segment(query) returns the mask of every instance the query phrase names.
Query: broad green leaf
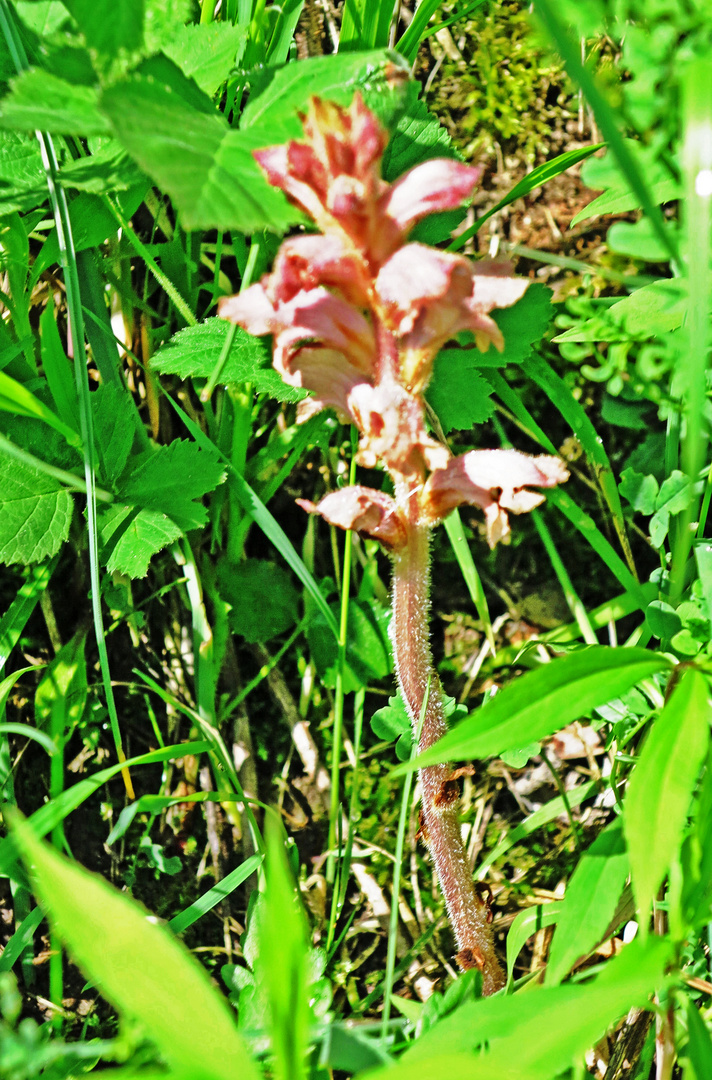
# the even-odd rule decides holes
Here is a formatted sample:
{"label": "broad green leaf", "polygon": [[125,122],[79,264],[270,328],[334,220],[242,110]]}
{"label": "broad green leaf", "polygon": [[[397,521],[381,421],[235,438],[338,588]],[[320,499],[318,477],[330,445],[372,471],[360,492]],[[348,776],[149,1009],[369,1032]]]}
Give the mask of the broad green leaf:
{"label": "broad green leaf", "polygon": [[130,471],[121,483],[119,496],[122,501],[166,515],[183,531],[202,527],[208,519],[206,509],[194,500],[211,491],[225,479],[225,470],[216,452],[211,453],[186,440],[175,439],[169,445],[148,451],[132,461]]}
{"label": "broad green leaf", "polygon": [[0,454],[0,562],[28,564],[38,562],[56,553],[68,536],[73,506],[72,497],[53,478],[18,461]]}
{"label": "broad green leaf", "polygon": [[227,22],[213,22],[205,24],[190,24],[177,27],[172,35],[163,43],[163,51],[179,67],[186,77],[194,79],[203,92],[212,96],[226,79],[232,67],[239,63],[247,37],[246,27]]}
{"label": "broad green leaf", "polygon": [[624,808],[623,820],[629,852],[632,880],[641,929],[646,934],[649,914],[656,894],[680,846],[693,792],[709,741],[712,711],[706,677],[694,669],[687,668],[658,718],[653,723],[629,782]]}
{"label": "broad green leaf", "polygon": [[179,538],[182,533],[181,527],[160,511],[148,509],[138,510],[134,507],[114,503],[99,515],[99,533],[103,545],[102,560],[110,573],[119,572],[132,578],[145,577],[152,556]]}
{"label": "broad green leaf", "polygon": [[655,510],[649,525],[651,541],[654,547],[659,548],[667,535],[669,529],[670,517],[679,514],[689,506],[693,496],[693,488],[689,478],[686,474],[678,470],[673,470],[662,483],[656,499]]}
{"label": "broad green leaf", "polygon": [[652,474],[644,475],[631,468],[626,468],[621,474],[621,481],[619,485],[620,494],[630,503],[633,509],[645,515],[651,515],[654,511],[659,489],[658,482]]}
{"label": "broad green leaf", "polygon": [[684,286],[679,279],[665,279],[661,278],[641,287],[609,308],[608,315],[626,334],[638,339],[654,337],[680,327],[684,321],[687,304]]}
{"label": "broad green leaf", "polygon": [[[625,213],[633,210],[640,209],[640,198],[624,185],[610,189],[596,198],[572,218],[570,225],[571,229],[581,221],[597,217],[604,214],[609,215]],[[669,177],[650,185],[650,199],[656,205],[679,199],[682,193],[679,182]],[[669,252],[664,258],[669,259]]]}
{"label": "broad green leaf", "polygon": [[508,983],[512,978],[515,964],[521,950],[527,940],[541,929],[557,923],[563,906],[560,902],[545,904],[536,904],[519,912],[508,931],[506,944],[507,976]]}
{"label": "broad green leaf", "polygon": [[48,917],[81,970],[122,1015],[143,1026],[171,1068],[192,1069],[197,1080],[222,1080],[227,1074],[253,1080],[258,1076],[226,1001],[213,987],[206,972],[167,929],[149,920],[142,906],[111,887],[100,877],[67,860],[37,838],[30,824],[18,819],[14,821],[13,839],[30,871],[33,886]]}
{"label": "broad green leaf", "polygon": [[0,130],[0,215],[5,216],[17,210],[30,209],[42,204],[47,197],[46,178],[38,141],[34,133],[19,132]]}
{"label": "broad green leaf", "polygon": [[[686,1056],[692,1069],[694,1080],[705,1080],[712,1075],[712,1039],[709,1028],[703,1019],[697,1006],[692,999],[688,997],[687,1004],[687,1019],[688,1041]],[[685,1080],[692,1080],[689,1071],[685,1071]]]}
{"label": "broad green leaf", "polygon": [[[349,605],[344,672],[344,693],[350,693],[371,682],[385,677],[393,669],[387,631],[390,612],[376,601],[365,602],[354,600]],[[307,630],[307,636],[313,660],[319,674],[327,686],[333,688],[336,684],[338,661],[338,646],[322,613],[318,612],[312,619]],[[331,605],[333,617],[338,617],[338,605]]]}
{"label": "broad green leaf", "polygon": [[210,112],[195,107],[195,98],[200,93],[194,83],[187,79],[181,93],[175,86],[161,83],[151,74],[137,74],[105,90],[100,101],[101,108],[111,122],[115,135],[141,167],[174,201],[186,229],[210,228],[237,229],[249,234],[266,228],[283,232],[301,217],[290,207],[282,192],[268,184],[252,155],[253,148],[281,141],[279,132],[265,130],[251,140],[232,130],[206,97]]}
{"label": "broad green leaf", "polygon": [[98,109],[98,94],[95,88],[67,82],[63,79],[39,68],[31,68],[12,81],[10,93],[0,100],[0,127],[24,131],[44,130],[53,134],[76,135],[86,136],[108,134],[110,128]]}
{"label": "broad green leaf", "polygon": [[241,117],[241,130],[258,125],[267,128],[276,122],[284,124],[290,138],[300,138],[304,132],[296,113],[306,110],[310,98],[315,95],[347,106],[358,89],[369,105],[370,94],[383,96],[383,90],[388,88],[387,73],[391,68],[404,74],[403,63],[397,53],[382,49],[368,51],[316,57],[297,63],[289,63],[282,67],[265,69],[257,74],[253,81],[250,99]]}
{"label": "broad green leaf", "polygon": [[495,409],[492,399],[493,387],[478,373],[479,356],[474,349],[447,349],[440,352],[436,359],[433,375],[427,389],[427,401],[436,414],[445,434],[455,429],[468,430],[477,424],[483,423],[491,417]]}
{"label": "broad green leaf", "polygon": [[[399,120],[384,153],[382,161],[382,174],[384,179],[391,182],[416,165],[431,158],[456,156],[448,132],[428,109],[424,101],[419,97],[420,85],[414,82],[406,87],[406,108]],[[458,210],[457,221],[463,216]]]}
{"label": "broad green leaf", "polygon": [[121,0],[120,5],[108,0],[63,0],[64,4],[76,20],[89,48],[113,57],[121,50],[134,50],[141,46],[143,37],[144,0]]}
{"label": "broad green leaf", "polygon": [[546,985],[555,985],[565,977],[577,961],[585,956],[601,942],[613,918],[629,872],[629,864],[623,836],[622,820],[618,817],[601,833],[580,860],[568,884],[564,901],[560,907],[556,930],[550,951],[545,980]]}
{"label": "broad green leaf", "polygon": [[136,430],[135,409],[127,391],[117,385],[101,384],[91,397],[95,443],[102,477],[106,483],[113,485],[121,475],[128,459]]}
{"label": "broad green leaf", "polygon": [[513,680],[492,699],[457,725],[436,744],[409,764],[399,767],[399,771],[452,760],[490,757],[527,742],[544,738],[627,690],[640,681],[668,668],[671,663],[666,657],[636,648],[614,648],[606,646],[590,646],[545,664]]}
{"label": "broad green leaf", "polygon": [[21,383],[0,370],[0,409],[21,416],[34,419],[38,419],[49,425],[62,435],[68,444],[73,447],[81,447],[81,439],[77,432],[65,423],[37,397],[32,393]]}
{"label": "broad green leaf", "polygon": [[[618,214],[641,208],[641,201],[633,192],[614,154],[609,149],[604,156],[599,158],[591,157],[583,164],[581,175],[583,182],[593,189],[607,189],[572,218],[571,227],[584,220],[604,214]],[[622,142],[645,176],[653,202],[657,204],[680,198],[682,193],[679,182],[672,177],[668,168],[659,158],[657,150],[631,139],[626,139]]]}
{"label": "broad green leaf", "polygon": [[138,184],[148,185],[148,180],[116,139],[103,139],[103,145],[89,156],[67,162],[60,170],[60,178],[65,188],[72,188],[98,195],[109,194],[126,190]]}
{"label": "broad green leaf", "polygon": [[669,261],[669,251],[667,247],[661,244],[649,219],[643,218],[637,222],[615,222],[608,231],[606,238],[606,242],[610,250],[619,253],[629,255],[642,260],[656,263]]}
{"label": "broad green leaf", "polygon": [[[228,332],[229,322],[214,316],[195,326],[180,331],[151,358],[152,369],[158,372],[176,374],[184,379],[192,377],[208,378],[218,363]],[[258,393],[266,393],[277,400],[295,402],[307,396],[307,392],[287,385],[269,364],[269,353],[265,340],[254,337],[238,327],[229,356],[221,374],[221,384],[236,384],[251,383]]]}
{"label": "broad green leaf", "polygon": [[[663,984],[671,953],[668,941],[652,940],[645,945],[635,941],[607,966],[603,973],[583,986],[565,986],[535,990],[512,997],[496,997],[467,1003],[422,1035],[393,1068],[369,1074],[369,1080],[419,1080],[423,1077],[441,1078],[449,1073],[449,1056],[462,1055],[462,1067],[456,1075],[470,1076],[479,1080],[551,1080],[571,1067],[614,1021],[634,1006],[647,1007],[651,993]],[[434,1067],[439,1059],[440,1071]]]}
{"label": "broad green leaf", "polygon": [[236,564],[224,558],[219,564],[217,569],[220,595],[231,607],[228,617],[231,630],[245,638],[249,642],[265,642],[291,628],[297,620],[300,595],[293,582],[292,576],[282,567],[266,560],[248,559]]}
{"label": "broad green leaf", "polygon": [[371,717],[371,727],[377,738],[390,742],[396,741],[396,755],[400,761],[406,761],[411,757],[412,743],[411,724],[400,690],[397,695],[389,697],[387,705],[377,710]]}
{"label": "broad green leaf", "polygon": [[668,641],[682,629],[682,620],[673,607],[664,601],[655,600],[651,602],[646,611],[646,619],[654,637]]}

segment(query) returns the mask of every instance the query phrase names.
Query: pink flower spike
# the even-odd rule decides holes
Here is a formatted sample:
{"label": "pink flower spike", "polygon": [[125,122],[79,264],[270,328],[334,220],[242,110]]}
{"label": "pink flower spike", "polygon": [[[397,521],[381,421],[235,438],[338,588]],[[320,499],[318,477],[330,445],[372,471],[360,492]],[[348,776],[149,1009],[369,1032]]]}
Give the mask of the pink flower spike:
{"label": "pink flower spike", "polygon": [[488,544],[493,547],[510,533],[507,511],[518,514],[530,511],[542,502],[545,497],[540,493],[527,490],[529,486],[552,487],[567,480],[569,475],[561,459],[546,455],[532,457],[510,449],[473,451],[450,460],[447,467],[433,472],[424,487],[421,500],[421,510],[425,520],[432,524],[442,520],[456,505],[467,504],[478,506],[485,511]]}
{"label": "pink flower spike", "polygon": [[384,213],[394,220],[405,236],[417,221],[432,213],[456,208],[472,196],[480,180],[482,173],[481,167],[468,166],[451,159],[434,159],[416,166],[396,181],[383,204]]}
{"label": "pink flower spike", "polygon": [[275,331],[278,323],[282,326],[276,334],[274,344],[274,367],[283,374],[290,369],[292,355],[302,343],[315,342],[341,353],[366,376],[370,376],[375,354],[375,339],[371,325],[355,307],[322,287],[299,293],[288,303],[278,305],[275,315]]}
{"label": "pink flower spike", "polygon": [[382,492],[363,486],[351,486],[325,496],[317,505],[307,500],[297,500],[298,504],[310,513],[318,513],[330,523],[343,529],[350,529],[373,537],[392,550],[402,547],[406,543],[407,531],[398,511],[394,499]]}
{"label": "pink flower spike", "polygon": [[280,325],[276,320],[276,311],[266,292],[264,285],[269,280],[266,275],[260,283],[254,284],[242,292],[230,297],[222,297],[218,303],[218,313],[221,318],[236,323],[255,336],[261,336],[272,333],[279,329]]}
{"label": "pink flower spike", "polygon": [[422,401],[407,393],[401,385],[388,379],[382,379],[375,387],[364,384],[355,387],[349,398],[350,410],[362,434],[357,462],[367,468],[376,467],[380,460],[395,474],[422,482],[427,471],[444,468],[450,455],[445,447],[428,435],[424,425]]}
{"label": "pink flower spike", "polygon": [[284,381],[290,385],[314,391],[315,398],[311,400],[308,411],[310,415],[324,407],[332,407],[350,422],[355,421],[350,402],[351,394],[364,383],[364,375],[339,352],[318,346],[306,346],[293,353],[288,370],[278,369]]}

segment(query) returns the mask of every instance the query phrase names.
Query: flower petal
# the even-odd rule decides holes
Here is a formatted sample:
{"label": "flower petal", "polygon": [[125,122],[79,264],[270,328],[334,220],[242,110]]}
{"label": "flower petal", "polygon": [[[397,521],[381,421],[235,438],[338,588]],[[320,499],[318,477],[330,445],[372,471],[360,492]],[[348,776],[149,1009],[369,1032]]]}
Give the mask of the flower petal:
{"label": "flower petal", "polygon": [[330,494],[325,497],[316,505],[306,500],[297,499],[297,503],[310,513],[317,512],[330,523],[344,529],[350,529],[374,537],[390,549],[400,548],[406,543],[407,531],[398,511],[394,499],[382,492],[363,486],[351,486]]}
{"label": "flower petal", "polygon": [[512,450],[482,450],[470,452],[450,460],[447,467],[433,472],[424,487],[421,499],[421,511],[425,520],[433,524],[445,517],[454,507],[466,503],[478,506],[485,511],[488,541],[491,547],[509,534],[507,510],[517,514],[527,512],[542,502],[544,497],[541,493],[526,490],[529,486],[552,487],[567,480],[569,475],[561,459],[545,455],[534,457]]}
{"label": "flower petal", "polygon": [[468,259],[414,243],[400,248],[384,265],[377,276],[376,287],[386,323],[401,339],[402,375],[407,386],[415,393],[422,391],[429,380],[435,355],[446,342],[461,330],[474,331],[477,346],[484,352],[492,342],[501,352],[503,341],[498,325],[487,314],[492,308],[509,306],[522,296],[529,281],[509,276],[510,266],[500,263],[473,263]]}
{"label": "flower petal", "polygon": [[375,386],[364,384],[355,387],[349,398],[349,407],[362,434],[357,462],[365,467],[375,467],[380,461],[392,471],[404,477],[423,480],[427,471],[444,467],[449,457],[447,449],[428,435],[424,423],[422,401],[410,394],[399,384],[385,377]]}
{"label": "flower petal", "polygon": [[278,251],[267,289],[272,299],[284,302],[291,300],[300,290],[308,290],[320,285],[335,288],[350,302],[360,307],[367,307],[369,300],[369,280],[367,268],[363,260],[342,236],[333,233],[329,235],[303,235],[286,240]]}
{"label": "flower petal", "polygon": [[268,281],[268,276],[265,276],[260,283],[255,284],[235,296],[219,298],[218,311],[220,317],[236,323],[255,336],[261,336],[275,332],[281,326],[275,322],[276,316],[275,308],[267,293],[264,283]]}
{"label": "flower petal", "polygon": [[293,353],[298,345],[304,342],[313,341],[344,354],[366,376],[370,375],[375,355],[375,337],[371,326],[364,316],[350,303],[320,287],[299,293],[288,303],[278,305],[275,314],[275,326],[278,320],[283,327],[276,335],[274,345],[274,366],[281,372],[289,370]]}
{"label": "flower petal", "polygon": [[288,369],[277,367],[284,381],[291,385],[314,391],[315,396],[310,407],[310,413],[324,407],[333,407],[350,421],[355,421],[350,404],[350,399],[354,389],[364,383],[364,374],[337,351],[317,346],[308,346],[300,349],[292,355]]}
{"label": "flower petal", "polygon": [[386,215],[395,221],[402,233],[406,234],[417,221],[433,212],[454,209],[471,197],[481,178],[482,168],[465,165],[452,159],[434,159],[416,166],[402,176],[393,186],[384,202],[383,209]]}

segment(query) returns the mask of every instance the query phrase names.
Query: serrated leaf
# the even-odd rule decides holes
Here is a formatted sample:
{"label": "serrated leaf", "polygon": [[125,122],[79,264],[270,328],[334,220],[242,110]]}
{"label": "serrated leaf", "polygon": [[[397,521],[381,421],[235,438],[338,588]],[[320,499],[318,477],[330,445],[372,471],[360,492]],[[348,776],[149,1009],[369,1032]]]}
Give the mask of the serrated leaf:
{"label": "serrated leaf", "polygon": [[0,561],[6,563],[35,563],[55,554],[68,536],[73,507],[72,497],[53,478],[0,453]]}
{"label": "serrated leaf", "polygon": [[631,468],[627,468],[621,474],[621,481],[619,485],[620,494],[630,503],[633,509],[645,515],[653,514],[659,489],[657,481],[653,475],[644,475]]}
{"label": "serrated leaf", "polygon": [[304,132],[296,113],[306,110],[310,98],[316,95],[343,105],[349,105],[356,90],[360,90],[368,105],[369,89],[377,88],[376,93],[385,85],[383,74],[388,64],[401,61],[398,55],[387,50],[379,49],[361,52],[313,57],[295,64],[290,62],[279,68],[267,68],[255,74],[252,80],[250,100],[242,114],[241,131],[256,125],[267,127],[276,121],[289,123],[290,138],[300,138]]}
{"label": "serrated leaf", "polygon": [[[228,332],[229,324],[226,320],[216,317],[207,319],[202,324],[179,331],[152,358],[152,369],[159,372],[175,374],[183,378],[195,377],[208,378],[218,363]],[[238,326],[228,359],[221,376],[221,384],[241,384],[249,381],[259,393],[266,393],[280,401],[295,402],[308,396],[306,391],[287,385],[269,364],[269,351],[265,340],[253,337]]]}
{"label": "serrated leaf", "polygon": [[406,110],[399,120],[383,156],[382,165],[382,175],[385,180],[392,182],[414,166],[432,158],[449,157],[456,157],[450,136],[436,116],[429,111],[423,100],[419,97],[420,87],[416,82],[407,86]]}
{"label": "serrated leaf", "polygon": [[529,286],[521,299],[510,307],[492,311],[491,315],[504,336],[504,349],[499,355],[501,364],[518,363],[525,359],[531,352],[532,345],[541,341],[545,334],[554,315],[551,290],[546,286],[536,283]]}
{"label": "serrated leaf", "polygon": [[121,501],[165,514],[184,532],[204,525],[207,520],[207,512],[203,506],[193,501],[217,487],[225,479],[225,470],[216,453],[212,455],[190,442],[177,439],[168,445],[145,453],[132,462],[130,471],[120,485],[119,494]]}
{"label": "serrated leaf", "polygon": [[105,193],[126,190],[132,186],[144,182],[145,176],[116,139],[109,139],[92,155],[65,164],[60,170],[60,178],[64,187],[76,189],[100,195]]}
{"label": "serrated leaf", "polygon": [[37,68],[30,68],[12,81],[10,91],[0,102],[0,127],[26,131],[44,130],[55,134],[76,135],[109,134],[107,122],[98,110],[98,94],[95,88],[70,83],[55,75]]}
{"label": "serrated leaf", "polygon": [[45,194],[46,186],[46,178],[38,141],[34,133],[0,130],[0,212],[4,215],[9,214],[14,206],[23,206],[23,196],[34,193],[38,196],[37,203],[44,201],[39,193]]}
{"label": "serrated leaf", "polygon": [[590,646],[550,662],[512,681],[492,699],[457,725],[431,748],[406,766],[399,768],[418,768],[439,762],[494,756],[505,750],[520,746],[526,740],[540,740],[585,715],[592,709],[618,696],[641,680],[669,667],[670,663],[664,656],[636,648],[614,648],[606,646]]}
{"label": "serrated leaf", "polygon": [[494,389],[478,372],[478,359],[473,350],[460,350],[448,349],[440,352],[436,358],[432,378],[427,390],[426,397],[446,434],[455,429],[466,430],[489,419],[494,412],[494,402],[490,399]]}
{"label": "serrated leaf", "polygon": [[182,529],[164,513],[146,509],[138,510],[134,507],[114,504],[100,514],[99,531],[104,547],[102,557],[109,573],[117,572],[137,579],[146,575],[151,557],[181,536]]}
{"label": "serrated leaf", "polygon": [[[579,222],[603,214],[624,213],[641,207],[638,196],[633,193],[615,155],[609,150],[600,158],[590,157],[582,167],[582,181],[593,189],[607,189],[574,217],[571,222],[572,227]],[[680,184],[671,176],[669,169],[659,158],[655,148],[646,146],[636,140],[624,139],[625,147],[645,176],[651,200],[654,205],[681,197]]]}
{"label": "serrated leaf", "polygon": [[[606,214],[610,215],[624,213],[641,208],[640,199],[627,187],[622,185],[605,192],[596,198],[571,219],[570,229],[582,221]],[[680,184],[672,178],[668,178],[649,185],[650,198],[655,205],[679,199],[682,195]]]}
{"label": "serrated leaf", "polygon": [[232,606],[228,616],[231,630],[249,642],[265,642],[291,628],[296,622],[298,615],[299,593],[295,586],[291,575],[282,567],[266,560],[247,559],[237,564],[225,558],[218,565],[217,570],[220,596]]}
{"label": "serrated leaf", "polygon": [[135,408],[126,391],[118,386],[110,385],[102,385],[89,397],[92,405],[95,441],[102,477],[111,486],[118,480],[126,464],[136,431]]}
{"label": "serrated leaf", "polygon": [[237,1028],[234,1017],[223,997],[212,986],[206,972],[167,929],[146,917],[145,909],[95,875],[61,856],[36,838],[31,825],[16,817],[13,826],[13,840],[31,873],[32,883],[44,909],[77,964],[120,1014],[143,1026],[169,1065],[203,1080],[218,1080],[227,1075],[241,1076],[242,1080],[256,1080],[257,1072]]}
{"label": "serrated leaf", "polygon": [[[117,138],[149,176],[170,195],[179,211],[185,229],[211,228],[238,229],[249,234],[266,228],[283,232],[300,219],[281,191],[268,184],[252,155],[256,139],[248,140],[238,131],[232,130],[206,97],[211,112],[195,107],[194,100],[199,88],[188,79],[181,84],[185,92],[176,89],[174,76],[171,85],[158,82],[153,75],[139,74],[105,89],[99,105],[109,119]],[[280,140],[277,133],[263,132],[258,142],[263,146]]]}
{"label": "serrated leaf", "polygon": [[659,279],[636,290],[628,296],[608,308],[608,317],[627,334],[634,337],[649,338],[677,329],[682,325],[687,309],[687,299],[684,284],[680,279]]}
{"label": "serrated leaf", "polygon": [[194,79],[202,91],[212,96],[226,79],[231,68],[239,62],[247,39],[246,27],[225,22],[213,22],[205,24],[190,24],[177,27],[171,36],[166,39],[162,46],[165,53],[181,70],[188,77]]}
{"label": "serrated leaf", "polygon": [[557,927],[551,947],[545,978],[546,985],[556,985],[571,969],[578,960],[585,956],[600,943],[613,918],[627,879],[629,866],[621,819],[617,818],[602,832],[581,858],[568,884],[564,901],[560,908]]}
{"label": "serrated leaf", "polygon": [[641,931],[647,933],[648,918],[655,896],[681,844],[691,800],[699,772],[706,755],[709,742],[712,711],[707,680],[701,672],[688,667],[659,716],[653,723],[629,782],[623,813],[624,828],[629,851],[632,880]]}

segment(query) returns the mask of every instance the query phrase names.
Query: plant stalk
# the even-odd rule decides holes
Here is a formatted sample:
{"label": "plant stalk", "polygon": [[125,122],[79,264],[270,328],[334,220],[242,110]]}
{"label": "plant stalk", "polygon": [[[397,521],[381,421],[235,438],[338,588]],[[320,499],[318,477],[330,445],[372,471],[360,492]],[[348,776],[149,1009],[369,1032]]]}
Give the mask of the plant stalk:
{"label": "plant stalk", "polygon": [[[461,835],[458,816],[459,784],[448,764],[438,764],[420,770],[422,797],[421,834],[431,853],[459,950],[456,959],[462,970],[478,966],[483,975],[483,995],[490,995],[505,985],[504,973],[495,952],[489,905],[476,888]],[[447,730],[441,686],[433,664],[429,638],[430,598],[430,544],[429,529],[412,520],[409,526],[407,543],[394,554],[392,635],[398,681],[415,732],[428,686],[429,690],[418,748],[421,753],[434,744]],[[412,519],[417,511],[417,501],[404,489],[397,492],[397,500],[403,510],[410,506]]]}

